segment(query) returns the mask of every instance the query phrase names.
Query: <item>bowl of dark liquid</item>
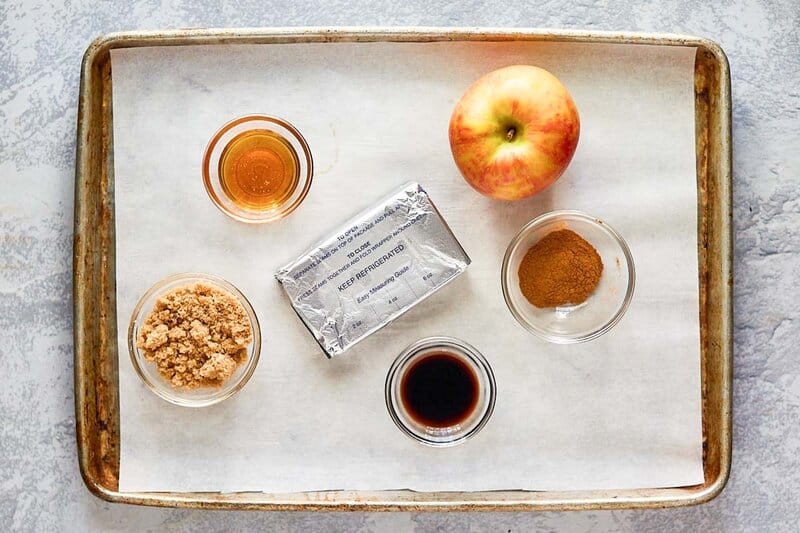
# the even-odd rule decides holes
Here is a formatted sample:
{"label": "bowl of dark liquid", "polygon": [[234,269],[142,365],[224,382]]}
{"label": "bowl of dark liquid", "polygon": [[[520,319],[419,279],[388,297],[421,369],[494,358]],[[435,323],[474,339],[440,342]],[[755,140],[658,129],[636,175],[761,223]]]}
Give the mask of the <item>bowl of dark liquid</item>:
{"label": "bowl of dark liquid", "polygon": [[481,430],[489,420],[495,404],[496,386],[491,368],[485,358],[473,347],[459,340],[448,337],[430,337],[416,342],[403,351],[395,361],[388,373],[385,390],[387,407],[394,422],[404,433],[421,443],[432,446],[451,446],[463,442]]}

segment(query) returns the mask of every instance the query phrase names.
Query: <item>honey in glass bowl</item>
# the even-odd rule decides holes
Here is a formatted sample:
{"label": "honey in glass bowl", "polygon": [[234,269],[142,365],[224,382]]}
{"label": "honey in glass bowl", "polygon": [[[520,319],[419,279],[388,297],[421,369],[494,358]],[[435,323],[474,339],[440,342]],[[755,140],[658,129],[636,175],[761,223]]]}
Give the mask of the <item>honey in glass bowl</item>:
{"label": "honey in glass bowl", "polygon": [[256,223],[272,222],[285,217],[300,205],[309,191],[313,174],[313,162],[308,145],[298,130],[285,120],[267,115],[248,115],[234,120],[223,126],[212,138],[204,154],[202,166],[203,181],[207,192],[214,204],[227,215],[241,222]]}
{"label": "honey in glass bowl", "polygon": [[296,152],[285,138],[274,132],[262,128],[241,132],[229,142],[222,151],[219,163],[219,176],[222,189],[231,200],[242,208],[258,210],[274,208],[283,204],[292,196],[299,182],[300,163]]}

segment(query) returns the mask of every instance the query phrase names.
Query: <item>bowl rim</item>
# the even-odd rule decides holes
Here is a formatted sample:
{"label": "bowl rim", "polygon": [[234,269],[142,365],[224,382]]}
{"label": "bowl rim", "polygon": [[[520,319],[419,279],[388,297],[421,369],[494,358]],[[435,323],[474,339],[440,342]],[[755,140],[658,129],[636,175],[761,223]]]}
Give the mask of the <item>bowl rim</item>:
{"label": "bowl rim", "polygon": [[[223,278],[210,274],[195,272],[185,272],[168,276],[153,284],[138,300],[131,315],[127,333],[127,339],[129,355],[133,368],[148,389],[164,400],[174,405],[196,408],[205,407],[219,403],[240,391],[252,377],[259,362],[261,349],[261,335],[260,326],[257,315],[251,303],[237,287]],[[144,316],[144,306],[146,301],[169,285],[179,281],[191,282],[193,280],[206,282],[232,294],[243,307],[249,318],[253,332],[252,353],[249,353],[244,372],[234,384],[207,399],[198,400],[185,398],[180,396],[180,389],[170,389],[177,392],[173,395],[166,393],[160,386],[155,384],[142,367],[144,358],[136,344],[134,337],[134,331],[140,318]],[[170,386],[164,382],[164,389]]]}
{"label": "bowl rim", "polygon": [[[597,338],[609,331],[620,321],[630,305],[635,291],[635,284],[636,276],[633,255],[626,241],[617,231],[603,220],[578,210],[562,209],[547,212],[540,215],[531,220],[523,226],[509,243],[504,256],[501,269],[501,284],[504,300],[507,307],[517,322],[529,332],[547,341],[557,344],[575,344],[589,341]],[[513,302],[510,295],[509,278],[510,259],[513,253],[527,234],[545,223],[562,218],[577,219],[589,223],[609,235],[617,242],[625,257],[628,270],[628,279],[626,293],[619,307],[611,317],[599,327],[586,334],[578,336],[552,333],[537,327],[524,318]]]}
{"label": "bowl rim", "polygon": [[[227,122],[214,133],[204,150],[201,168],[204,187],[213,204],[227,216],[240,222],[251,224],[261,224],[274,222],[285,218],[300,206],[308,194],[313,180],[314,169],[313,158],[307,141],[300,131],[290,122],[282,118],[272,115],[260,113],[254,113],[237,117]],[[245,216],[229,210],[217,195],[211,182],[210,164],[212,155],[222,137],[233,128],[245,123],[254,121],[269,122],[288,131],[300,145],[303,153],[297,154],[298,158],[304,156],[307,167],[303,187],[299,196],[294,202],[276,210],[264,211],[265,216]]]}

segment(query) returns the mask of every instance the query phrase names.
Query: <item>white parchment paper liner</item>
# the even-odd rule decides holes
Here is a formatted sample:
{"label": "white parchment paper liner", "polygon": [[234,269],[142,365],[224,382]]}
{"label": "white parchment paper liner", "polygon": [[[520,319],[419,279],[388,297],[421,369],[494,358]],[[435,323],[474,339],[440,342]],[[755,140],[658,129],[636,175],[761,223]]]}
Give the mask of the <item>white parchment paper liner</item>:
{"label": "white parchment paper liner", "polygon": [[[510,43],[359,43],[147,48],[112,50],[119,346],[124,346],[125,326],[138,296],[155,281],[178,271],[204,271],[224,277],[239,287],[253,303],[262,325],[263,343],[260,365],[244,391],[223,403],[200,411],[170,406],[147,391],[134,373],[124,349],[120,351],[121,491],[289,491],[408,488],[417,490],[578,489],[679,486],[702,482],[702,463],[693,87],[693,48],[514,42]],[[429,176],[424,185],[474,263],[447,287],[337,359],[326,360],[285,299],[272,273],[326,233],[411,176]],[[637,291],[626,317],[608,334],[588,344],[556,347],[525,333],[506,309],[500,290],[500,264],[507,243],[526,221],[554,207],[579,209],[608,220],[628,241],[637,263]],[[514,63],[533,63],[552,70],[571,91],[582,118],[581,138],[574,161],[561,181],[533,199],[508,204],[481,197],[463,182],[450,156],[446,130],[451,110],[466,87],[486,71]],[[477,347],[493,365],[498,385],[497,409],[487,427],[471,441],[452,450],[427,449],[406,438],[392,424],[383,402],[383,381],[393,359],[409,342],[437,333],[459,337]],[[291,121],[308,140],[317,171],[307,200],[288,219],[264,226],[249,226],[229,220],[210,203],[200,179],[200,162],[207,141],[222,124],[237,116],[256,112],[273,114]]]}

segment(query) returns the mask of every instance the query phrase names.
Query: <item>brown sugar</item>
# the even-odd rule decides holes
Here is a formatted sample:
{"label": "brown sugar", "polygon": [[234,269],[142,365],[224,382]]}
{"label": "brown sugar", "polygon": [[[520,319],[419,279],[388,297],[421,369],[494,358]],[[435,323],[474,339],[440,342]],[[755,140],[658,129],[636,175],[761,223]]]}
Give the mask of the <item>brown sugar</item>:
{"label": "brown sugar", "polygon": [[571,304],[575,305],[583,303],[596,289],[603,271],[603,263],[595,248],[578,234],[568,229],[554,231],[548,234],[529,249],[522,260],[518,271],[521,292],[532,305],[541,308],[549,308]]}
{"label": "brown sugar", "polygon": [[137,345],[147,361],[156,363],[160,375],[176,388],[220,387],[247,358],[247,348],[253,339],[253,331],[246,311],[233,295],[225,291],[203,283],[174,288],[159,298],[150,314],[146,317],[137,337]]}

